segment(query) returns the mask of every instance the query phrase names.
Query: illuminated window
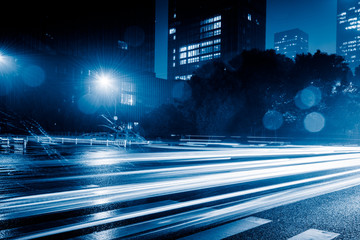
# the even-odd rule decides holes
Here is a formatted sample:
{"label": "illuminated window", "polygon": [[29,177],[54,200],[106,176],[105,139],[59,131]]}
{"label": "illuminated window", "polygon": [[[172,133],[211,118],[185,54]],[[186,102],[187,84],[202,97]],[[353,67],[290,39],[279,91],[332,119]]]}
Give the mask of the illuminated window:
{"label": "illuminated window", "polygon": [[221,22],[216,22],[215,24],[214,22],[214,27],[212,28],[216,29],[221,28]]}
{"label": "illuminated window", "polygon": [[183,65],[187,63],[186,59],[182,60],[180,60],[180,65]]}
{"label": "illuminated window", "polygon": [[211,25],[206,25],[200,28],[200,32],[203,33],[201,32],[206,32],[210,31],[214,29],[214,24],[209,24]]}
{"label": "illuminated window", "polygon": [[202,48],[201,50],[201,54],[205,54],[213,52],[213,46],[209,46],[211,47]]}
{"label": "illuminated window", "polygon": [[197,50],[188,51],[188,57],[191,57],[199,55],[199,49],[195,49]]}
{"label": "illuminated window", "polygon": [[180,52],[183,52],[187,50],[187,48],[188,47],[184,46],[180,48]]}
{"label": "illuminated window", "polygon": [[222,53],[215,53],[214,56],[214,58],[220,58],[221,54]]}
{"label": "illuminated window", "polygon": [[216,30],[214,32],[214,36],[220,35],[221,33],[221,29]]}
{"label": "illuminated window", "polygon": [[252,17],[251,14],[248,14],[248,19],[250,22]]}
{"label": "illuminated window", "polygon": [[211,60],[213,58],[213,54],[211,54],[207,55],[201,56],[200,60],[202,61]]}
{"label": "illuminated window", "polygon": [[200,22],[201,26],[202,25],[208,24],[214,22],[214,18],[210,18],[206,19]]}
{"label": "illuminated window", "polygon": [[180,59],[186,58],[187,56],[186,52],[182,52],[181,54],[180,52]]}
{"label": "illuminated window", "polygon": [[188,64],[192,63],[199,62],[199,57],[195,57],[193,58],[189,58],[188,60]]}
{"label": "illuminated window", "polygon": [[202,42],[201,44],[201,48],[202,47],[208,46],[213,44],[213,41],[205,41],[207,42]]}
{"label": "illuminated window", "polygon": [[214,48],[214,52],[220,51],[221,49],[220,43],[219,45],[215,45]]}
{"label": "illuminated window", "polygon": [[215,41],[214,39],[214,44],[221,43],[221,39],[216,39]]}
{"label": "illuminated window", "polygon": [[215,29],[217,29],[221,28],[221,22],[215,22],[215,23],[207,25],[204,26],[200,28],[200,31],[201,33],[211,31]]}
{"label": "illuminated window", "polygon": [[200,45],[198,44],[193,44],[188,46],[188,50],[192,50],[198,48],[199,48]]}
{"label": "illuminated window", "polygon": [[204,20],[199,23],[202,25],[204,25],[218,21],[222,20],[221,19],[221,15],[217,15],[217,16],[210,18]]}
{"label": "illuminated window", "polygon": [[121,94],[121,104],[123,104],[133,106],[135,105],[135,96],[131,94]]}
{"label": "illuminated window", "polygon": [[[201,39],[208,38],[214,36],[214,32],[212,31],[210,32],[206,32],[201,34],[200,37]],[[220,30],[215,30],[218,31]]]}
{"label": "illuminated window", "polygon": [[170,35],[176,33],[176,28],[171,28],[169,31],[169,33]]}
{"label": "illuminated window", "polygon": [[187,75],[179,76],[179,79],[184,80],[190,80],[192,76],[191,74],[189,75]]}
{"label": "illuminated window", "polygon": [[173,53],[176,53],[176,49],[173,49]]}

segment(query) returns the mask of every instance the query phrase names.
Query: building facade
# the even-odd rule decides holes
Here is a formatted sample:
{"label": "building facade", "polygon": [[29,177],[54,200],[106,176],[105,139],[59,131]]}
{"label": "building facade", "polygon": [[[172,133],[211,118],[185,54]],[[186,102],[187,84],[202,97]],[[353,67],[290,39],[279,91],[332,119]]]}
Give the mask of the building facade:
{"label": "building facade", "polygon": [[[28,116],[33,116],[46,130],[62,132],[78,130],[86,124],[94,127],[94,122],[100,114],[107,112],[118,116],[120,120],[133,122],[138,121],[148,112],[164,103],[169,103],[171,95],[171,83],[163,79],[156,78],[154,73],[155,31],[155,0],[142,2],[140,8],[138,2],[127,3],[126,7],[89,5],[80,9],[52,6],[35,9],[33,5],[25,13],[15,12],[11,19],[22,19],[22,21],[9,21],[8,16],[0,15],[0,20],[5,23],[0,33],[0,54],[11,56],[16,59],[16,72],[5,75],[10,81],[4,81],[0,65],[0,96],[8,106],[18,112]],[[110,73],[113,79],[111,91],[96,92],[96,76],[102,73]],[[31,76],[42,76],[41,82],[37,78],[30,82]],[[82,123],[79,119],[85,119]]]}
{"label": "building facade", "polygon": [[337,54],[343,56],[353,72],[355,68],[360,65],[360,1],[356,0],[338,0],[337,5],[337,50]]}
{"label": "building facade", "polygon": [[266,4],[266,0],[248,1],[229,0],[217,1],[193,0],[169,0],[168,59],[168,80],[189,80],[195,70],[203,64],[213,60],[220,59],[226,62],[245,50],[255,49],[265,50]]}
{"label": "building facade", "polygon": [[283,54],[292,59],[295,59],[296,55],[299,54],[308,53],[308,43],[309,39],[308,34],[297,28],[277,33],[274,34],[274,49],[275,49],[277,53]]}

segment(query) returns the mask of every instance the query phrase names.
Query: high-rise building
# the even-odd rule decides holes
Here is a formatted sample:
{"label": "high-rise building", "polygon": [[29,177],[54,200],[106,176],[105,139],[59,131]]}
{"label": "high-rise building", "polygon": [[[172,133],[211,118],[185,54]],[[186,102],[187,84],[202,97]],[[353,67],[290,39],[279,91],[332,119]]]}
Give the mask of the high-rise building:
{"label": "high-rise building", "polygon": [[297,28],[277,33],[274,34],[274,47],[277,53],[283,54],[292,59],[295,59],[296,55],[299,54],[308,53],[308,34]]}
{"label": "high-rise building", "polygon": [[[138,121],[146,113],[163,103],[171,101],[171,82],[156,78],[154,73],[155,33],[155,0],[139,2],[135,1],[126,3],[122,6],[105,4],[69,5],[54,5],[37,7],[32,2],[25,12],[21,12],[9,7],[8,15],[0,14],[0,20],[3,24],[0,33],[0,54],[11,56],[16,60],[17,67],[13,77],[16,81],[3,81],[3,75],[0,68],[0,98],[5,98],[11,108],[21,113],[33,113],[44,127],[51,130],[62,131],[73,125],[78,127],[76,120],[81,113],[96,115],[105,109],[109,113],[119,115],[119,120]],[[111,76],[111,88],[106,89],[102,92],[98,91],[98,81],[97,76],[101,76],[102,71]],[[36,86],[24,77],[33,76]],[[40,84],[36,74],[32,74],[33,69],[42,79]],[[89,96],[94,97],[94,101],[89,103]],[[81,108],[87,104],[93,108]],[[74,124],[66,124],[64,118]],[[10,78],[9,74],[5,77]]]}
{"label": "high-rise building", "polygon": [[168,79],[173,80],[189,80],[195,70],[205,63],[216,59],[220,59],[226,62],[245,50],[255,49],[265,50],[266,4],[266,0],[247,1],[231,0],[214,1],[198,0],[169,0],[168,59]]}
{"label": "high-rise building", "polygon": [[337,3],[337,54],[343,56],[351,69],[354,71],[355,68],[360,65],[360,5],[360,1],[356,0],[338,0]]}

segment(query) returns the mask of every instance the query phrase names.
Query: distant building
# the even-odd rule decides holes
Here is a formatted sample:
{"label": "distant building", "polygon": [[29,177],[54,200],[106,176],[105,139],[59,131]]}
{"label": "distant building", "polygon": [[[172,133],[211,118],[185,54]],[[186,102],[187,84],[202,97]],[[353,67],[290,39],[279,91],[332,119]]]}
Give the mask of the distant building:
{"label": "distant building", "polygon": [[[155,31],[155,0],[141,1],[141,6],[136,2],[127,3],[126,7],[89,5],[85,7],[81,6],[81,10],[64,6],[65,10],[52,6],[48,8],[29,9],[24,13],[14,13],[11,19],[26,19],[26,21],[9,21],[9,15],[1,15],[0,20],[8,23],[0,30],[0,53],[15,58],[19,73],[14,75],[17,81],[15,85],[4,85],[4,81],[0,81],[0,97],[4,98],[9,106],[20,113],[34,113],[38,119],[48,130],[65,131],[71,124],[60,124],[65,122],[64,118],[74,121],[73,125],[79,124],[76,119],[81,111],[79,105],[88,99],[86,97],[97,94],[94,89],[95,76],[100,72],[109,72],[114,76],[113,87],[117,90],[116,95],[107,92],[110,103],[99,108],[99,112],[95,112],[98,106],[82,111],[90,116],[106,110],[112,113],[115,107],[119,120],[138,121],[148,112],[164,103],[172,102],[172,83],[163,79],[156,78],[154,73]],[[21,73],[25,71],[34,65],[44,78],[42,82],[36,86],[28,86]]]}
{"label": "distant building", "polygon": [[308,53],[308,38],[309,40],[308,34],[297,28],[277,33],[274,34],[274,47],[277,53],[283,54],[292,59],[295,59],[296,55],[299,54]]}
{"label": "distant building", "polygon": [[351,69],[354,71],[355,68],[360,65],[360,9],[360,2],[357,0],[338,0],[337,3],[337,54],[343,56]]}
{"label": "distant building", "polygon": [[203,64],[212,60],[219,59],[227,61],[239,54],[244,50],[249,50],[254,48],[264,50],[265,46],[266,4],[266,0],[249,1],[229,0],[216,1],[194,0],[169,0],[168,65],[168,80],[189,80],[195,70]]}

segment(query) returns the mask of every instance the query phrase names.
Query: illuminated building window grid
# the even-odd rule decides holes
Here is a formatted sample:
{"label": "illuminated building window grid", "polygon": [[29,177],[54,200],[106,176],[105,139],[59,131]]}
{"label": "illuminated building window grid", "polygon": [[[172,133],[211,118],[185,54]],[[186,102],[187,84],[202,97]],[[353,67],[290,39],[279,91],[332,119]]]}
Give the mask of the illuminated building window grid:
{"label": "illuminated building window grid", "polygon": [[175,76],[175,80],[190,80],[192,76],[192,74],[187,75]]}
{"label": "illuminated building window grid", "polygon": [[[360,8],[352,7],[348,9],[346,9],[348,10],[339,14],[338,15],[338,25],[342,28],[340,29],[345,29],[345,31],[356,32],[354,33],[358,35],[358,33],[355,33],[360,31]],[[342,42],[339,48],[342,53],[346,58],[345,59],[346,62],[351,63],[359,62],[359,58],[357,57],[360,53],[360,36],[357,36],[352,39],[353,40]]]}
{"label": "illuminated building window grid", "polygon": [[221,21],[221,15],[217,15],[217,16],[210,18],[204,20],[200,22],[200,25],[204,25],[219,21]]}
{"label": "illuminated building window grid", "polygon": [[[220,50],[221,52],[221,39],[219,38],[214,40],[204,41],[200,43],[192,44],[185,46],[180,47],[179,50],[180,65],[190,64],[199,62],[200,61],[205,61],[210,60],[214,58],[219,58],[221,55]],[[203,55],[201,56],[199,58],[199,55]]]}
{"label": "illuminated building window grid", "polygon": [[355,7],[351,7],[353,8],[349,8],[347,12],[343,12],[339,14],[338,15],[338,24],[341,25],[346,24],[345,29],[346,30],[355,30],[360,31],[360,18],[359,20],[360,8],[356,9]]}
{"label": "illuminated building window grid", "polygon": [[[210,60],[214,58],[221,58],[221,38],[217,38],[217,39],[205,41],[180,47],[179,50],[179,64],[181,65],[198,63],[200,61],[206,61]],[[208,38],[221,35],[221,15],[219,15],[214,17],[206,19],[200,22],[201,27],[200,28],[200,39]],[[188,74],[183,76],[176,76],[182,80],[188,80],[191,78]],[[168,33],[175,34],[177,29],[171,28]],[[177,51],[173,51],[174,54]]]}
{"label": "illuminated building window grid", "polygon": [[211,38],[209,37],[217,36],[221,34],[221,15],[219,15],[202,21],[200,23],[201,27],[200,28],[200,39]]}

